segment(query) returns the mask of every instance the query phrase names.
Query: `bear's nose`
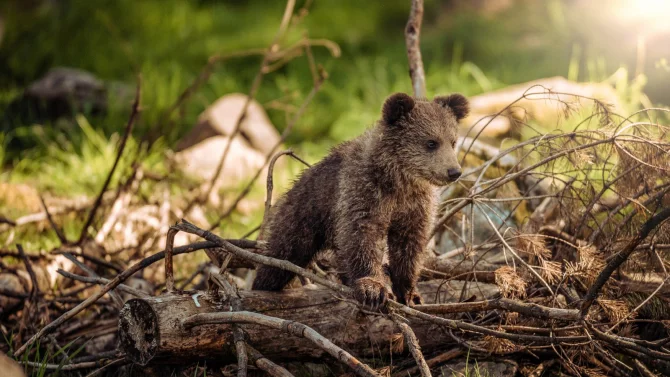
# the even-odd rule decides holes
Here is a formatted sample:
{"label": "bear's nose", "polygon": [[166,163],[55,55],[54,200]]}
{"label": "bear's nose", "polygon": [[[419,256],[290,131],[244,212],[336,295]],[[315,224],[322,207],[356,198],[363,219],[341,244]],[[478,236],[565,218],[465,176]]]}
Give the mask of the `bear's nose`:
{"label": "bear's nose", "polygon": [[450,180],[454,180],[458,179],[461,175],[462,174],[460,169],[456,168],[449,168],[447,172]]}

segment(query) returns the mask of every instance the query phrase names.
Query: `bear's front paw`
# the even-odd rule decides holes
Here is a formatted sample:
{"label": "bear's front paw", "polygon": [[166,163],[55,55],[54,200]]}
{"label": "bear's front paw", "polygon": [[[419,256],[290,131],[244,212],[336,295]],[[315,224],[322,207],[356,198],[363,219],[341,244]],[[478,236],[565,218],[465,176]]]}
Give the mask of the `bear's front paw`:
{"label": "bear's front paw", "polygon": [[393,298],[393,296],[382,281],[369,277],[365,277],[359,279],[354,282],[354,297],[362,304],[375,310],[386,303],[387,299]]}
{"label": "bear's front paw", "polygon": [[411,307],[415,305],[419,305],[423,304],[422,298],[416,288],[412,288],[404,294],[398,296],[398,302],[404,305],[410,306]]}

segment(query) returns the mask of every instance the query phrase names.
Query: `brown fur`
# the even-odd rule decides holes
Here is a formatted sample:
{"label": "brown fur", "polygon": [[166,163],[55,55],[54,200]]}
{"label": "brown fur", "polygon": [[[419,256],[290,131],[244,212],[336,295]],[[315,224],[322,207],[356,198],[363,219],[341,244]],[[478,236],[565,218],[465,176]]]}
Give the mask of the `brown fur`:
{"label": "brown fur", "polygon": [[[326,249],[334,250],[339,257],[340,269],[344,274],[344,283],[353,287],[358,300],[373,307],[383,304],[390,295],[384,283],[385,272],[381,262],[386,251],[389,261],[387,271],[395,298],[403,303],[417,303],[421,300],[415,290],[424,251],[429,238],[435,204],[435,189],[459,177],[460,168],[454,148],[457,136],[457,123],[468,113],[468,102],[462,95],[456,94],[446,97],[437,97],[432,101],[413,98],[399,92],[386,99],[382,111],[382,118],[376,126],[357,138],[337,146],[322,161],[305,171],[293,187],[276,204],[269,227],[268,256],[287,260],[305,268],[317,252]],[[252,288],[259,290],[280,290],[295,276],[290,272],[260,265]]]}

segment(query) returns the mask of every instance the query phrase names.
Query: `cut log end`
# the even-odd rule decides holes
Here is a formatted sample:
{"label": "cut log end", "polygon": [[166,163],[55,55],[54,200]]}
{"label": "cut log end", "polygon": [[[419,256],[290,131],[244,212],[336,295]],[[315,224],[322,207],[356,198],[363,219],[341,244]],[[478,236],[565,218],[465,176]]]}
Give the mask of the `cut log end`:
{"label": "cut log end", "polygon": [[119,315],[119,336],[120,348],[125,350],[127,357],[134,362],[141,365],[145,365],[155,356],[160,340],[160,335],[157,315],[149,303],[140,299],[132,299],[126,302]]}

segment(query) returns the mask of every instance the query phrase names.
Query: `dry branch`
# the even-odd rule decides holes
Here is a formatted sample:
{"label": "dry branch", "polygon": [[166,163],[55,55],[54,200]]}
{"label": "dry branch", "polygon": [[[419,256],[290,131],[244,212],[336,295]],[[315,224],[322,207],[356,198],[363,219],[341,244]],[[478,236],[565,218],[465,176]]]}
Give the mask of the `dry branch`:
{"label": "dry branch", "polygon": [[[233,324],[233,331],[235,346],[237,354],[238,370],[238,377],[246,377],[247,373],[247,365],[248,359],[244,332],[238,324]],[[219,274],[213,274],[209,277],[224,291],[229,300],[233,311],[242,311],[242,305],[238,293],[226,279],[225,277]],[[226,268],[222,266],[222,270]]]}
{"label": "dry branch", "polygon": [[252,361],[258,368],[264,371],[272,377],[294,377],[291,373],[284,368],[272,362],[251,346],[247,345],[247,350]]}
{"label": "dry branch", "polygon": [[603,286],[605,285],[614,271],[626,261],[635,250],[638,245],[655,229],[670,217],[670,208],[666,208],[655,215],[645,222],[636,236],[628,243],[624,249],[615,255],[600,273],[595,282],[591,287],[585,297],[581,309],[581,315],[584,316],[588,313],[588,310],[598,295]]}
{"label": "dry branch", "polygon": [[514,300],[503,298],[490,300],[471,302],[425,305],[419,305],[414,307],[415,309],[428,314],[436,314],[459,313],[484,311],[496,309],[519,313],[533,318],[550,319],[573,321],[579,319],[579,311],[576,309],[569,309],[553,308],[530,303],[525,303]]}
{"label": "dry branch", "polygon": [[408,347],[410,351],[417,363],[417,365],[422,377],[432,377],[429,367],[422,352],[418,341],[416,336],[410,327],[406,323],[402,322],[402,319],[395,318],[395,322],[398,327],[401,331],[404,337]]}

